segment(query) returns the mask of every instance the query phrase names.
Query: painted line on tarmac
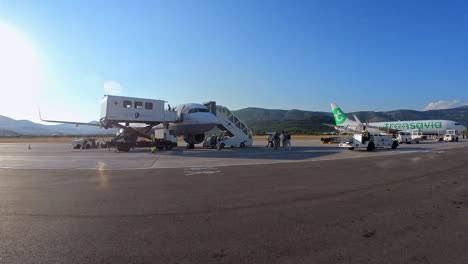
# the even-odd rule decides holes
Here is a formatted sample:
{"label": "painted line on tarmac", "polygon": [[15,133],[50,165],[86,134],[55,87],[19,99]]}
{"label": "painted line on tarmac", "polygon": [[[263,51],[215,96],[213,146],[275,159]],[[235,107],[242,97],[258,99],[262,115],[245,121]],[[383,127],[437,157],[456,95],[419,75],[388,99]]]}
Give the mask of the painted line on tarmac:
{"label": "painted line on tarmac", "polygon": [[186,176],[199,175],[209,175],[217,173],[220,173],[221,171],[215,167],[189,167],[191,168],[186,168],[184,169],[184,173]]}

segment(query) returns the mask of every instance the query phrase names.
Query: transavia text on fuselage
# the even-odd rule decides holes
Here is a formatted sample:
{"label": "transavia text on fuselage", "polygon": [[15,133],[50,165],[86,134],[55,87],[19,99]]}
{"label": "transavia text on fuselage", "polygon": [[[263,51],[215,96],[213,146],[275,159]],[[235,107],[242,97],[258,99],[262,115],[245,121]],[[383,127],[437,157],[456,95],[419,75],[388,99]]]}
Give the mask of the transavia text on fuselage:
{"label": "transavia text on fuselage", "polygon": [[396,129],[400,130],[401,129],[415,129],[434,128],[442,128],[442,122],[438,121],[437,122],[431,121],[427,122],[409,122],[389,123],[385,123],[385,128]]}

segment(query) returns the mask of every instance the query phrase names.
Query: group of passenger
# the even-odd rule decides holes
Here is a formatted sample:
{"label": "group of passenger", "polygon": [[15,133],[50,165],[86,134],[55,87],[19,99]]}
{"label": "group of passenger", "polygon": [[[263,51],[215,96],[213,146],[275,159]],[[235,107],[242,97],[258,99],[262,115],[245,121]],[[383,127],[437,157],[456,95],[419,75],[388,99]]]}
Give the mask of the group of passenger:
{"label": "group of passenger", "polygon": [[277,132],[273,134],[269,134],[268,138],[268,142],[266,147],[271,147],[275,149],[276,150],[281,147],[285,150],[291,150],[291,134],[283,131],[281,133]]}

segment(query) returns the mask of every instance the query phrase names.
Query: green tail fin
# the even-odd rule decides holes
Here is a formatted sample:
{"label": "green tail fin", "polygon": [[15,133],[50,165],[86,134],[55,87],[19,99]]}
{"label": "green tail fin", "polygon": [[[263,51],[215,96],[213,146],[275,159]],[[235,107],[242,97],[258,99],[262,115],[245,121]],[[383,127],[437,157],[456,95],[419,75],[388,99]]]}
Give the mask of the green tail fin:
{"label": "green tail fin", "polygon": [[332,103],[331,106],[335,121],[336,125],[341,126],[339,125],[343,125],[346,122],[347,118],[346,114],[339,108],[336,104]]}

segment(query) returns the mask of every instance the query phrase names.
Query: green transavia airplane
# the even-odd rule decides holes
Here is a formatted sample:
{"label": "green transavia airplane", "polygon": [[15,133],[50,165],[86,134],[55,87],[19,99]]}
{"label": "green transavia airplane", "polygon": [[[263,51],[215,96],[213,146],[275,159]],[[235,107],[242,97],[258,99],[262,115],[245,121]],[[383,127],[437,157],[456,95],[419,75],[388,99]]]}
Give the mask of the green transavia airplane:
{"label": "green transavia airplane", "polygon": [[356,131],[361,131],[363,125],[366,125],[369,131],[375,130],[384,131],[389,130],[396,131],[417,129],[423,132],[424,135],[438,135],[445,134],[446,130],[455,130],[462,131],[466,130],[466,127],[457,122],[449,120],[421,120],[399,121],[377,122],[372,122],[364,124],[354,115],[355,120],[350,120],[346,115],[335,103],[331,103],[332,112],[336,123],[335,129],[339,130]]}

